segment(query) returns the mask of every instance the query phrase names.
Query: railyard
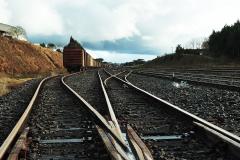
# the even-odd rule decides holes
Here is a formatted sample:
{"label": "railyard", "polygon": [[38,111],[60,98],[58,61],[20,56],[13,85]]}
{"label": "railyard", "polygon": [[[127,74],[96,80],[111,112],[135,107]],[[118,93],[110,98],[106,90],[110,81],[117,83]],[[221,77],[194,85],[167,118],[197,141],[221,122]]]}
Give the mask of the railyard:
{"label": "railyard", "polygon": [[131,0],[69,1],[9,0],[0,0],[0,160],[240,160],[240,32],[239,9],[240,1],[235,0],[207,1],[195,1]]}
{"label": "railyard", "polygon": [[[87,70],[65,76],[57,76],[45,79],[38,91],[36,99],[27,107],[26,103],[21,104],[21,109],[17,110],[12,110],[10,114],[16,114],[12,120],[12,125],[7,125],[9,120],[8,118],[1,119],[1,127],[5,129],[1,137],[1,148],[0,153],[2,160],[16,156],[28,159],[148,159],[239,159],[239,134],[237,105],[238,103],[239,93],[231,88],[221,90],[215,85],[212,86],[200,84],[188,84],[179,88],[172,84],[173,82],[178,83],[178,81],[158,77],[150,75],[140,75],[139,71],[134,71],[124,68],[116,69],[109,68],[105,69],[95,69]],[[20,98],[26,98],[25,102],[29,100],[40,80],[30,83],[32,91],[27,94],[23,91],[17,91],[24,96],[19,97],[15,94],[6,96],[12,96],[13,101],[18,102]],[[24,112],[30,105],[31,109],[22,121],[19,128],[15,130],[14,125]],[[227,98],[220,101],[210,101],[219,93],[223,94],[221,98]],[[19,143],[19,135],[23,135],[27,131],[27,135],[21,145],[15,145]],[[202,99],[202,97],[206,98],[206,94],[210,100]],[[28,146],[29,150],[22,146],[23,144]]]}

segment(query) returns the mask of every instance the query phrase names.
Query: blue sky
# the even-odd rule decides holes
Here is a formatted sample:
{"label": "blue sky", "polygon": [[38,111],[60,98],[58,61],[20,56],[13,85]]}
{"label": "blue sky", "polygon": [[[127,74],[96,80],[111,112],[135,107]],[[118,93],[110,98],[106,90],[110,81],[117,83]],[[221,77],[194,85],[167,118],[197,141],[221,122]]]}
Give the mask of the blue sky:
{"label": "blue sky", "polygon": [[15,25],[20,25],[26,29],[29,39],[33,42],[53,42],[57,44],[63,45],[67,44],[71,35],[80,42],[97,57],[101,56],[105,59],[110,61],[119,62],[129,61],[134,58],[138,58],[150,59],[157,56],[172,52],[173,48],[178,44],[188,47],[192,41],[201,41],[210,35],[213,29],[218,30],[222,28],[225,24],[233,24],[240,16],[239,8],[240,4],[239,0],[151,0],[64,0],[0,0],[0,22]]}

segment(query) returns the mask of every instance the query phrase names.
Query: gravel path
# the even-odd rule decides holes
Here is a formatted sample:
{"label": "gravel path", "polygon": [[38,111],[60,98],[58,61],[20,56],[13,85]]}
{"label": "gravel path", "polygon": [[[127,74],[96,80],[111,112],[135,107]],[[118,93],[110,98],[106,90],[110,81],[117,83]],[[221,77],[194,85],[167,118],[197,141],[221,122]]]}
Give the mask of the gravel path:
{"label": "gravel path", "polygon": [[175,87],[179,84],[173,84],[173,81],[171,81],[164,79],[141,75],[131,74],[128,78],[129,81],[141,88],[150,92],[151,93],[180,107],[187,110],[192,113],[213,123],[239,136],[240,136],[240,108],[239,110],[240,104],[240,93],[235,91],[225,90],[207,86],[195,85],[187,85],[187,87]]}
{"label": "gravel path", "polygon": [[35,79],[26,82],[21,86],[20,87],[15,89],[11,92],[6,95],[0,97],[0,145],[1,145],[11,131],[29,103],[40,81],[40,79]]}

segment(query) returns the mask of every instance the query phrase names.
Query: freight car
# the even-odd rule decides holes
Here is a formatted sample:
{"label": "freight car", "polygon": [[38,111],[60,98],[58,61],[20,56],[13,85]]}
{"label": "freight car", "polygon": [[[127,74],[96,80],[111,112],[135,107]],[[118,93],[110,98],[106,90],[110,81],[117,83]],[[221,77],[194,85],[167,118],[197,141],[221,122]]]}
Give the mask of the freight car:
{"label": "freight car", "polygon": [[63,64],[66,69],[70,72],[74,72],[79,71],[86,68],[98,67],[102,67],[102,63],[92,58],[90,54],[86,52],[86,50],[82,47],[80,43],[79,43],[71,37],[70,40],[69,44],[64,47],[63,52]]}

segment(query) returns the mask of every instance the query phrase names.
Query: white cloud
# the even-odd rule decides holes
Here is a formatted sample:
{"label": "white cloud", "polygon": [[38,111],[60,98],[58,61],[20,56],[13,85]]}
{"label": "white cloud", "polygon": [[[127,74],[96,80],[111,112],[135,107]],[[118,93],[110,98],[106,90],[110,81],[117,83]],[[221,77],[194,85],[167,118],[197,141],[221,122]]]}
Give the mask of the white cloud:
{"label": "white cloud", "polygon": [[8,7],[6,2],[4,0],[0,0],[0,23],[9,23],[10,15],[10,13],[7,7]]}
{"label": "white cloud", "polygon": [[157,57],[156,55],[151,55],[135,54],[121,53],[105,51],[89,50],[87,50],[88,53],[95,58],[103,58],[105,62],[122,63],[128,62],[138,59],[143,59],[147,61],[147,60],[151,60]]}
{"label": "white cloud", "polygon": [[61,18],[61,15],[56,11],[55,7],[48,4],[47,1],[35,0],[9,0],[8,3],[9,9],[12,15],[11,20],[10,18],[10,23],[14,25],[18,25],[23,26],[26,30],[28,34],[33,35],[48,35],[59,34],[63,34],[63,26],[64,28],[63,22]]}
{"label": "white cloud", "polygon": [[107,40],[113,41],[117,39],[130,37],[134,35],[140,36],[146,45],[154,48],[161,49],[163,53],[168,52],[179,43],[184,44],[194,38],[209,36],[213,29],[220,29],[226,24],[231,24],[240,18],[240,13],[239,8],[240,4],[240,0],[202,0],[200,1],[194,0],[116,0],[42,0],[0,0],[0,21],[23,26],[30,35],[59,35],[68,36],[72,35],[81,41],[91,41],[93,42]]}

